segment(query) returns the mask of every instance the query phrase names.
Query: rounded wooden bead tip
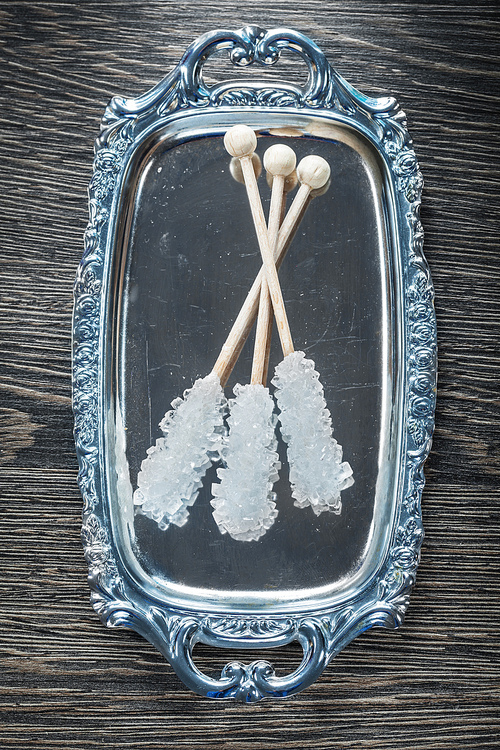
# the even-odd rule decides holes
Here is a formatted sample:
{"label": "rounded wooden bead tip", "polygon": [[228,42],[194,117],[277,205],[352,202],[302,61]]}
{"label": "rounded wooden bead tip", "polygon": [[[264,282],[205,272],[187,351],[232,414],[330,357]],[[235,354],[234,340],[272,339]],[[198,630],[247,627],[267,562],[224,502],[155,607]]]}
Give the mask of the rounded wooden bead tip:
{"label": "rounded wooden bead tip", "polygon": [[249,127],[245,125],[236,125],[229,129],[224,136],[224,145],[227,151],[231,156],[240,158],[251,155],[255,151],[257,144],[257,138],[255,132]]}
{"label": "rounded wooden bead tip", "polygon": [[282,144],[276,144],[266,150],[263,161],[265,169],[274,176],[280,175],[285,177],[295,170],[296,162],[296,156],[294,152],[289,146]]}
{"label": "rounded wooden bead tip", "polygon": [[[243,173],[240,161],[238,157],[232,157],[230,164],[230,172],[232,177],[239,183],[244,184],[244,180]],[[262,166],[260,158],[256,152],[252,156],[252,164],[254,171],[256,179],[258,179],[260,175],[262,170]]]}
{"label": "rounded wooden bead tip", "polygon": [[303,158],[300,162],[297,168],[297,172],[300,182],[307,185],[313,190],[321,188],[328,182],[330,175],[330,167],[327,161],[321,157],[316,155],[310,155]]}

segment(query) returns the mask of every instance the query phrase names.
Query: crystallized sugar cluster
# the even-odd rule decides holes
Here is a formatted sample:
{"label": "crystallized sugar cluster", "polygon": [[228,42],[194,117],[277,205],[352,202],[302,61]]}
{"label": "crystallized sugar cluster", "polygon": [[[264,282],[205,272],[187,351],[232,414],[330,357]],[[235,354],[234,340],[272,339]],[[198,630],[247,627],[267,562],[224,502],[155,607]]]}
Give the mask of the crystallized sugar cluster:
{"label": "crystallized sugar cluster", "polygon": [[[239,541],[257,541],[272,526],[278,513],[272,488],[281,467],[277,451],[276,427],[277,419],[273,412],[275,403],[263,385],[235,385],[235,398],[230,401],[229,434],[223,422],[228,407],[217,375],[212,373],[196,381],[192,388],[172,402],[172,408],[159,424],[164,434],[148,451],[138,476],[138,487],[134,493],[134,503],[138,511],[154,520],[163,531],[171,524],[182,526],[188,521],[189,508],[195,501],[205,473],[212,461],[222,460],[224,466],[216,471],[220,482],[212,485],[214,517],[220,531]],[[311,506],[316,516],[325,511],[341,513],[341,492],[353,484],[352,470],[348,462],[342,462],[342,448],[333,437],[331,419],[314,363],[301,352],[295,352],[284,359],[277,367],[272,381],[276,388],[275,396],[280,412],[281,432],[287,447],[292,494],[299,509]]]}
{"label": "crystallized sugar cluster", "polygon": [[218,460],[221,447],[221,438],[225,428],[223,420],[226,402],[217,374],[212,373],[196,381],[191,389],[185,391],[182,398],[175,399],[172,403],[173,409],[165,414],[159,426],[164,434],[147,452],[147,457],[142,463],[138,478],[138,488],[134,493],[134,503],[142,513],[156,521],[161,530],[166,530],[171,523],[181,527],[188,519],[188,509],[195,501],[205,473],[213,460]]}
{"label": "crystallized sugar cluster", "polygon": [[213,515],[221,533],[228,533],[233,538],[240,541],[256,541],[271,527],[278,513],[272,488],[281,466],[277,453],[276,424],[276,417],[273,413],[274,403],[267,388],[261,385],[238,385],[234,387],[235,399],[230,401],[229,435],[224,437],[222,455],[225,466],[217,471],[221,483],[211,485],[214,498],[211,503],[214,508]]}
{"label": "crystallized sugar cluster", "polygon": [[290,481],[296,506],[302,508],[310,505],[316,515],[329,511],[339,514],[341,510],[340,492],[353,484],[352,470],[348,462],[342,462],[342,448],[332,436],[331,416],[326,406],[323,389],[313,361],[305,358],[304,352],[294,352],[286,357],[276,368],[272,382],[276,388],[275,396],[280,410],[279,418],[283,440],[287,443],[287,451],[290,468]]}

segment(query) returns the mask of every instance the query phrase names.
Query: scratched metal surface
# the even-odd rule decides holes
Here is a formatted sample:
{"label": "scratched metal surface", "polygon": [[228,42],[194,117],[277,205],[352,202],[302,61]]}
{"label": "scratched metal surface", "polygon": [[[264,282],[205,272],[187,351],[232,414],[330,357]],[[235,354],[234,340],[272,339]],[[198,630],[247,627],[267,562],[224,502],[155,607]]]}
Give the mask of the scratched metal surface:
{"label": "scratched metal surface", "polygon": [[[358,151],[342,142],[313,139],[291,140],[299,159],[312,152],[324,156],[331,165],[334,181],[328,192],[311,203],[279,274],[296,349],[302,350],[315,361],[332,416],[335,434],[354,470],[355,485],[344,492],[341,516],[326,513],[319,516],[293,507],[284,442],[278,438],[283,470],[275,488],[279,518],[257,545],[243,544],[220,534],[212,517],[210,484],[216,480],[215,466],[207,473],[202,490],[184,528],[172,526],[165,532],[145,516],[136,516],[134,546],[142,567],[156,579],[201,589],[284,591],[330,585],[345,586],[366,562],[371,570],[379,558],[365,560],[382,541],[369,541],[374,534],[376,486],[383,486],[379,474],[398,473],[388,457],[379,465],[380,442],[388,443],[390,422],[382,412],[391,405],[390,383],[383,358],[384,339],[388,351],[397,346],[385,321],[390,302],[385,288],[387,248],[376,227],[382,181]],[[244,188],[231,178],[221,137],[156,148],[130,190],[133,197],[131,233],[123,259],[124,269],[122,327],[123,356],[116,379],[125,382],[121,411],[126,429],[128,459],[133,485],[147,449],[162,435],[157,425],[176,397],[211,370],[245,296],[262,264]],[[254,336],[250,337],[229,384],[249,382]],[[282,357],[278,335],[274,332],[270,373]],[[258,153],[283,139],[268,137],[259,141]],[[389,492],[382,510],[390,520],[392,496]],[[263,175],[260,188],[268,204],[269,194]]]}

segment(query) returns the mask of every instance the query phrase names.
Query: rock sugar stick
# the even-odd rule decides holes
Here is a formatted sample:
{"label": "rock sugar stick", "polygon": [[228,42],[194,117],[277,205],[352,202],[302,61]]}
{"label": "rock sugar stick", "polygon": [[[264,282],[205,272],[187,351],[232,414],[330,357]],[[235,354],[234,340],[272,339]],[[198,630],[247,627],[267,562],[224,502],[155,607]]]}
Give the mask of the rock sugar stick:
{"label": "rock sugar stick", "polygon": [[[273,400],[263,382],[269,324],[273,317],[266,277],[261,282],[260,297],[251,381],[248,385],[237,384],[234,389],[235,397],[229,403],[229,434],[224,437],[221,455],[225,465],[217,471],[220,483],[212,485],[214,518],[221,531],[240,541],[257,541],[272,525],[277,515],[273,485],[279,476],[280,463],[277,451],[276,422]],[[248,128],[246,133],[240,129],[232,139],[234,131],[227,134],[225,141],[227,150],[241,161],[259,246],[271,249],[267,227],[261,220],[262,208],[260,196],[247,182],[253,178],[253,170],[245,169],[245,160],[251,165],[252,154],[256,144],[255,134]],[[283,200],[284,178],[295,168],[295,153],[284,145],[274,152],[273,162],[278,178],[274,187],[271,203],[271,213],[275,226],[273,233],[275,245]],[[284,306],[281,314],[287,326]]]}
{"label": "rock sugar stick", "polygon": [[276,426],[276,417],[274,413],[274,403],[267,388],[260,384],[234,385],[235,398],[229,401],[228,435],[224,437],[221,455],[224,465],[216,471],[221,483],[212,484],[213,499],[211,503],[214,509],[213,516],[221,532],[239,541],[256,541],[272,526],[277,515],[276,496],[272,489],[279,476],[280,463],[277,451]]}
{"label": "rock sugar stick", "polygon": [[[276,368],[272,382],[276,387],[275,396],[280,411],[279,418],[282,437],[287,446],[287,455],[290,468],[290,481],[296,506],[303,508],[310,506],[316,515],[329,511],[339,514],[341,510],[341,492],[353,484],[352,470],[348,462],[342,462],[342,448],[333,437],[331,417],[326,405],[323,388],[313,360],[306,358],[304,352],[297,351],[284,358]],[[299,193],[305,185],[318,190],[327,183],[330,171],[327,163],[314,156],[308,156],[301,161],[296,171],[302,184]]]}
{"label": "rock sugar stick", "polygon": [[224,419],[226,402],[218,374],[214,372],[197,380],[191,389],[185,391],[182,398],[175,399],[172,403],[172,409],[166,413],[160,424],[163,435],[147,452],[147,456],[142,462],[137,481],[138,487],[134,493],[134,503],[140,512],[156,521],[161,530],[166,530],[171,523],[182,527],[188,519],[189,509],[195,501],[204,476],[212,461],[220,459],[221,437],[225,430]]}

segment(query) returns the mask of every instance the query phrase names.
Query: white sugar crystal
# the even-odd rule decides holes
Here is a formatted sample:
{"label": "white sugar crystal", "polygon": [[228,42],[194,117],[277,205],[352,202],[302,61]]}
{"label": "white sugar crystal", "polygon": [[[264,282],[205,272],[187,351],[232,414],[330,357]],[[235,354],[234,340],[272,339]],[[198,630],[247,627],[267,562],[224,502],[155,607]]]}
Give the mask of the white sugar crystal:
{"label": "white sugar crystal", "polygon": [[134,493],[134,502],[140,512],[156,521],[161,530],[166,530],[171,523],[181,527],[186,523],[189,513],[188,509],[195,501],[205,473],[213,460],[218,460],[224,426],[223,420],[226,402],[218,377],[214,372],[196,381],[191,389],[185,391],[182,398],[175,399],[172,403],[173,409],[166,413],[159,425],[165,436],[158,439],[155,445],[149,448],[138,475],[138,487]]}
{"label": "white sugar crystal", "polygon": [[276,388],[275,396],[280,410],[279,418],[283,440],[287,443],[287,450],[290,469],[290,481],[296,506],[302,508],[311,506],[316,516],[327,510],[339,514],[342,508],[340,493],[354,483],[350,464],[342,461],[342,448],[333,437],[330,413],[326,406],[323,389],[313,361],[305,358],[304,352],[294,352],[286,357],[276,368],[272,382]]}
{"label": "white sugar crystal", "polygon": [[267,388],[259,384],[242,386],[237,384],[234,389],[236,398],[230,401],[229,435],[224,437],[222,455],[225,466],[217,471],[221,483],[211,485],[214,498],[211,503],[214,508],[213,516],[222,534],[227,533],[233,538],[240,541],[256,541],[271,527],[278,513],[272,488],[281,466],[277,453],[276,424],[276,417],[273,413],[274,403]]}

